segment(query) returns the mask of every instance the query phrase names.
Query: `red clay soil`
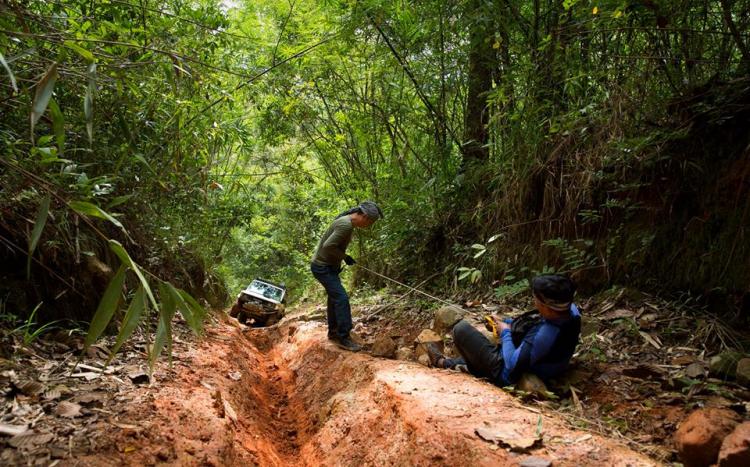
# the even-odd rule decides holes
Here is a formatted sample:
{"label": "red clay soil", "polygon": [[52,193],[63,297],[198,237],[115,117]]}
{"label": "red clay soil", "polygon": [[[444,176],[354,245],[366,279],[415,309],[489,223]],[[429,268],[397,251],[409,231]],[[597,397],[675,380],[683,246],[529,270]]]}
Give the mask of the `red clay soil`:
{"label": "red clay soil", "polygon": [[[551,461],[553,466],[655,466],[654,461],[597,435],[572,429],[552,414],[522,405],[519,401],[495,387],[468,375],[426,368],[411,362],[377,359],[363,353],[355,354],[339,350],[326,339],[325,330],[318,322],[296,323],[286,322],[272,328],[241,331],[224,323],[211,328],[207,339],[191,353],[189,363],[159,389],[143,389],[142,402],[133,404],[125,414],[101,426],[108,432],[97,440],[98,454],[66,460],[61,465],[95,466],[134,465],[239,466],[298,466],[331,465],[340,466],[517,465],[532,456]],[[488,442],[477,436],[477,430],[504,438],[535,438],[541,420],[541,439],[527,451],[511,452],[506,445]]]}

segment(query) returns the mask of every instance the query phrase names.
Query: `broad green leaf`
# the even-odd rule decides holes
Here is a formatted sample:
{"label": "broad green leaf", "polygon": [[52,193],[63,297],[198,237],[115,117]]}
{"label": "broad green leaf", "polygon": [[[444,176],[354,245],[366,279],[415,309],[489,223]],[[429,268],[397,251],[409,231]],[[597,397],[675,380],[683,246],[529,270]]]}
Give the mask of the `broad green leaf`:
{"label": "broad green leaf", "polygon": [[464,271],[459,277],[458,279],[461,280],[465,279],[467,277],[471,274],[471,271]]}
{"label": "broad green leaf", "polygon": [[193,297],[182,289],[176,289],[178,292],[188,304],[194,312],[196,316],[203,318],[207,315],[206,310],[196,301],[194,297]]}
{"label": "broad green leaf", "polygon": [[486,249],[482,249],[475,254],[473,258],[475,259],[480,257],[486,253],[487,251]]}
{"label": "broad green leaf", "polygon": [[126,264],[135,272],[149,297],[153,307],[158,309],[158,305],[155,299],[149,284],[142,272],[139,266],[135,263],[121,244],[115,240],[109,240],[109,245],[111,250]]}
{"label": "broad green leaf", "polygon": [[474,244],[470,247],[473,249],[477,249],[480,250],[485,249],[485,246],[481,244]]}
{"label": "broad green leaf", "polygon": [[58,147],[58,158],[63,156],[65,136],[64,125],[64,118],[61,110],[54,99],[50,99],[49,105],[53,122],[53,130],[54,130]]}
{"label": "broad green leaf", "polygon": [[102,218],[108,220],[120,228],[124,228],[122,224],[112,216],[108,213],[104,211],[97,206],[93,204],[88,202],[78,201],[71,201],[67,204],[74,210],[82,214],[89,215],[96,217]]}
{"label": "broad green leaf", "polygon": [[171,295],[176,305],[176,307],[180,312],[191,330],[199,337],[202,330],[200,319],[196,316],[191,308],[186,302],[183,297],[174,287],[171,283],[165,283],[165,285]]}
{"label": "broad green leaf", "polygon": [[63,44],[76,52],[89,62],[93,62],[94,58],[93,53],[79,46],[70,40],[65,40]]}
{"label": "broad green leaf", "polygon": [[106,367],[112,360],[120,348],[132,333],[137,325],[141,317],[147,309],[147,304],[145,300],[145,295],[143,286],[140,286],[137,291],[129,306],[123,321],[115,344],[111,351],[110,355],[104,366]]}
{"label": "broad green leaf", "polygon": [[52,64],[43,77],[36,85],[36,91],[32,109],[31,124],[32,134],[35,125],[46,109],[49,102],[52,97],[57,76],[57,63]]}
{"label": "broad green leaf", "polygon": [[84,103],[84,107],[87,133],[89,138],[89,142],[93,144],[93,97],[96,90],[95,78],[96,64],[92,62],[90,63],[88,68],[89,82],[85,96]]}
{"label": "broad green leaf", "polygon": [[87,350],[98,338],[106,328],[117,309],[120,299],[126,273],[128,268],[126,264],[122,264],[107,288],[94,316],[91,322],[87,336],[85,340],[82,355],[85,355]]}
{"label": "broad green leaf", "polygon": [[50,194],[47,193],[40,206],[35,225],[32,235],[30,239],[30,243],[27,264],[27,281],[30,277],[30,272],[32,257],[44,228],[48,214],[50,203]]}
{"label": "broad green leaf", "polygon": [[11,69],[5,59],[3,55],[0,53],[0,64],[5,68],[9,75],[14,92],[18,93],[18,90],[16,80],[14,75]]}
{"label": "broad green leaf", "polygon": [[171,324],[176,308],[174,300],[165,283],[160,282],[159,287],[162,300],[162,305],[160,309],[160,316],[158,325],[150,358],[150,372],[152,375],[155,364],[162,352],[164,346],[166,343],[171,367],[171,349],[172,345]]}
{"label": "broad green leaf", "polygon": [[107,206],[108,209],[124,203],[134,196],[133,194],[128,194],[130,195],[126,195],[118,197],[112,200]]}

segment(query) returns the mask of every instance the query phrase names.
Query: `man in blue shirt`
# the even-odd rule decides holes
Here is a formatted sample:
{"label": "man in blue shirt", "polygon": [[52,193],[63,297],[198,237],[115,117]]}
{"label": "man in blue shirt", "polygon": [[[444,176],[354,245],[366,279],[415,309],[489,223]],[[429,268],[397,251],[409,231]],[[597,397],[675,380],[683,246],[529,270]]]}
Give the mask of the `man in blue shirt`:
{"label": "man in blue shirt", "polygon": [[501,341],[496,347],[481,333],[466,321],[459,322],[453,329],[454,345],[462,357],[445,358],[434,344],[428,344],[427,349],[431,365],[438,368],[464,369],[475,376],[487,378],[490,382],[501,387],[516,383],[524,372],[534,373],[545,381],[561,373],[569,362],[578,343],[581,325],[581,316],[577,307],[572,302],[576,287],[567,276],[558,274],[545,274],[534,277],[531,282],[532,292],[535,300],[536,310],[525,314],[513,320],[493,316]]}

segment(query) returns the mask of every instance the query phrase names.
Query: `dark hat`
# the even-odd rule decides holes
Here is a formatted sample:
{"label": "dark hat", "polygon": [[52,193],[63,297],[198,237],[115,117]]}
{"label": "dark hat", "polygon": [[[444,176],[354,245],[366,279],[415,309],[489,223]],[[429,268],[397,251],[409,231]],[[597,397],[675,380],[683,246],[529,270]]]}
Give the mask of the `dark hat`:
{"label": "dark hat", "polygon": [[531,282],[532,292],[537,299],[550,308],[557,311],[565,311],[569,309],[575,293],[575,285],[567,276],[560,274],[542,274],[533,278]]}

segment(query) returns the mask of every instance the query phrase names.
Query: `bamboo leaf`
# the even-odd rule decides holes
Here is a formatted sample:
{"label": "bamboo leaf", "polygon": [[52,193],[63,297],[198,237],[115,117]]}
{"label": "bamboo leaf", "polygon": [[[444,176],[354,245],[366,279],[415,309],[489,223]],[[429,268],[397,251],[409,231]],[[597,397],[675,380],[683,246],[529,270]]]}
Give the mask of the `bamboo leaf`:
{"label": "bamboo leaf", "polygon": [[30,277],[30,272],[32,257],[44,228],[48,214],[50,203],[50,194],[47,193],[40,206],[36,221],[35,226],[30,239],[30,243],[27,264],[27,281]]}
{"label": "bamboo leaf", "polygon": [[177,308],[192,331],[198,336],[200,336],[200,332],[203,330],[199,319],[180,293],[175,288],[171,283],[165,283],[167,288],[172,296]]}
{"label": "bamboo leaf", "polygon": [[14,75],[9,65],[6,61],[3,55],[0,52],[0,64],[5,68],[9,75],[14,92],[18,93],[18,90],[16,80]]}
{"label": "bamboo leaf", "polygon": [[65,40],[63,44],[76,52],[89,62],[93,62],[94,58],[93,53],[79,46],[70,40]]}
{"label": "bamboo leaf", "polygon": [[86,123],[86,128],[90,143],[93,143],[93,97],[96,90],[95,76],[96,68],[96,63],[90,63],[88,68],[89,82],[85,96],[84,103],[84,108]]}
{"label": "bamboo leaf", "polygon": [[128,308],[118,335],[116,342],[104,367],[108,366],[120,348],[123,344],[133,332],[141,317],[147,309],[147,304],[145,300],[145,295],[143,286],[138,288],[138,289]]}
{"label": "bamboo leaf", "polygon": [[148,282],[142,272],[139,266],[135,263],[121,244],[115,240],[110,240],[109,242],[110,248],[117,256],[135,272],[146,292],[155,310],[159,308]]}
{"label": "bamboo leaf", "polygon": [[64,118],[61,110],[54,99],[50,99],[49,105],[53,122],[53,130],[54,130],[58,147],[58,158],[62,158],[63,156],[65,136],[64,127]]}
{"label": "bamboo leaf", "polygon": [[87,336],[85,340],[82,355],[85,355],[90,345],[94,343],[106,328],[115,312],[119,303],[122,289],[126,273],[128,268],[126,264],[122,264],[107,288],[94,316],[91,322]]}
{"label": "bamboo leaf", "polygon": [[150,372],[152,375],[154,366],[160,355],[165,344],[167,345],[171,365],[171,350],[172,344],[171,327],[171,323],[176,309],[176,305],[170,292],[166,287],[165,283],[161,282],[159,285],[162,301],[162,305],[160,309],[160,316],[158,325],[151,354],[150,365]]}
{"label": "bamboo leaf", "polygon": [[92,203],[79,201],[72,201],[67,204],[72,208],[72,209],[79,213],[105,219],[110,221],[118,227],[124,229],[123,225],[111,215]]}
{"label": "bamboo leaf", "polygon": [[106,206],[108,209],[114,207],[123,203],[127,201],[135,195],[132,194],[128,194],[130,195],[126,195],[118,197],[114,199],[109,203]]}
{"label": "bamboo leaf", "polygon": [[54,91],[54,87],[57,77],[57,63],[53,63],[43,77],[36,86],[36,91],[32,109],[31,124],[32,133],[37,122],[46,109]]}
{"label": "bamboo leaf", "polygon": [[194,297],[193,297],[182,289],[177,289],[178,292],[193,310],[196,316],[203,318],[207,315],[205,309],[196,301]]}

